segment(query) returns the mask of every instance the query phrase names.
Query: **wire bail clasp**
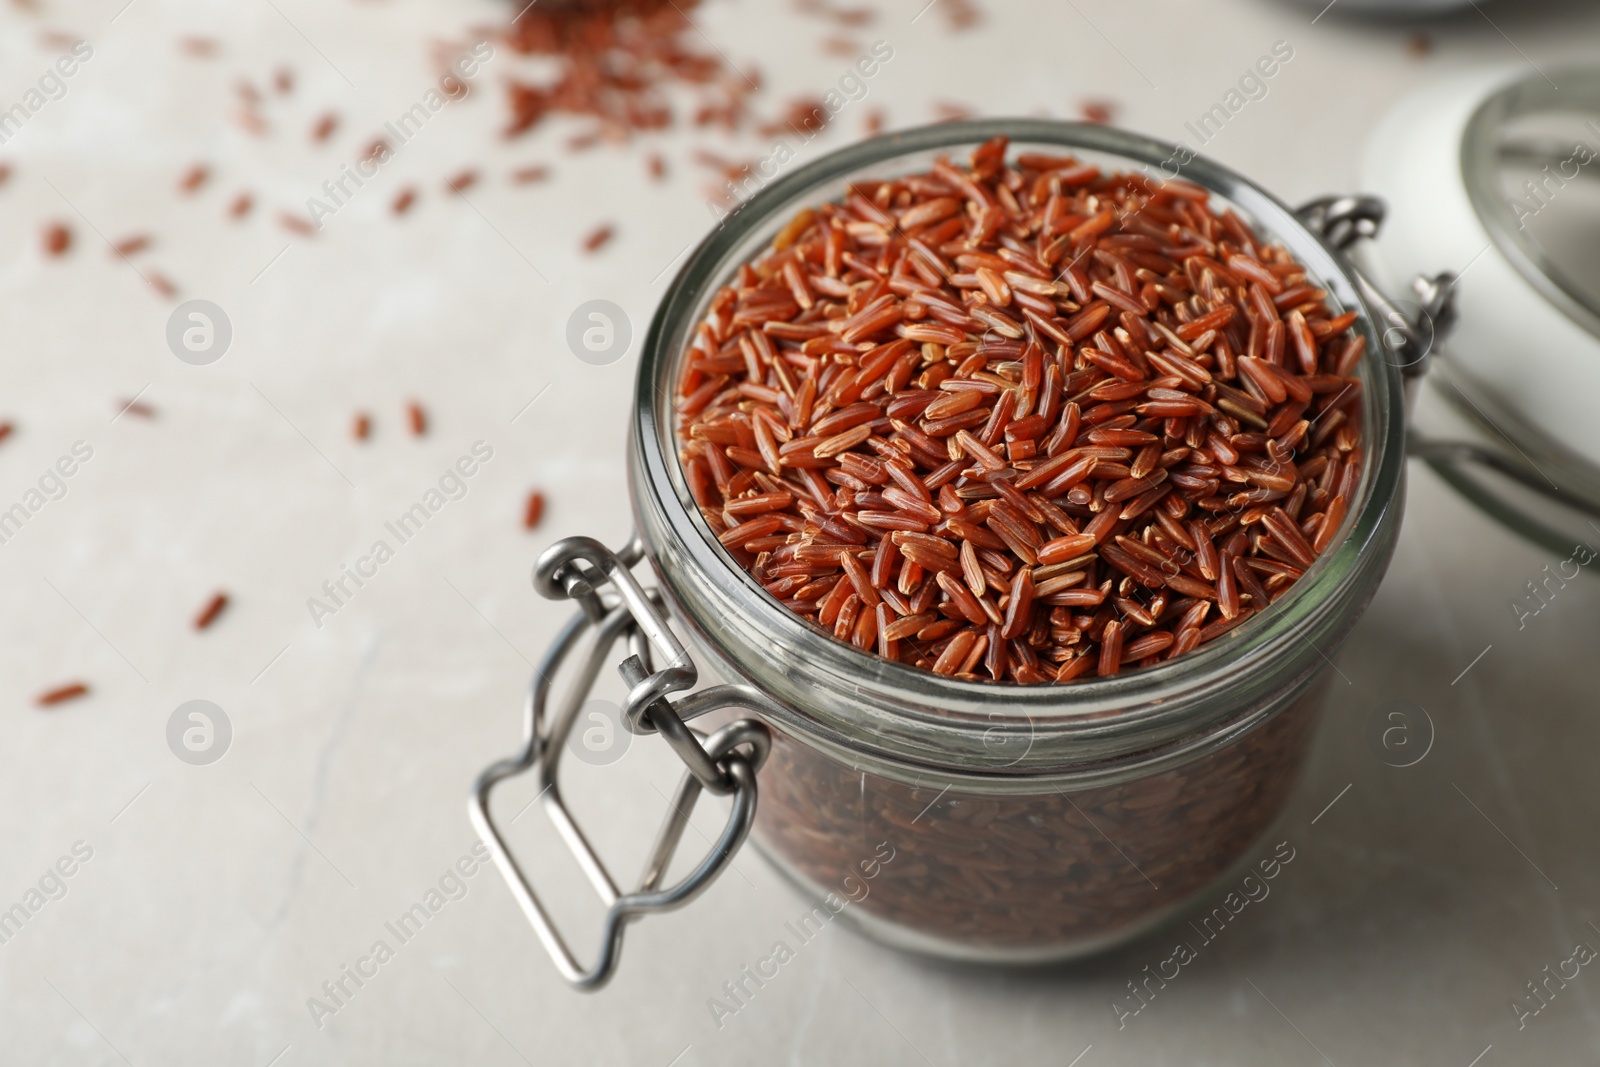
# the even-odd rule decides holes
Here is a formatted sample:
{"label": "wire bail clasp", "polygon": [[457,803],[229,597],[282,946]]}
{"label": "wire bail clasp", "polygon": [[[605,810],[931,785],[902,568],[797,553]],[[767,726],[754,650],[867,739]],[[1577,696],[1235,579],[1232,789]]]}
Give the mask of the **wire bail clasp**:
{"label": "wire bail clasp", "polygon": [[1348,257],[1357,241],[1375,239],[1387,215],[1387,205],[1380,198],[1368,195],[1347,195],[1317,198],[1300,206],[1295,213],[1305,224],[1343,254],[1363,298],[1372,305],[1383,328],[1382,341],[1390,361],[1399,366],[1407,380],[1423,377],[1437,344],[1450,332],[1456,321],[1454,274],[1444,272],[1433,276],[1419,275],[1411,282],[1415,300],[1410,309],[1402,309]]}
{"label": "wire bail clasp", "polygon": [[[681,907],[705,890],[724,868],[751,830],[757,802],[756,772],[770,751],[771,732],[762,720],[741,717],[706,736],[686,725],[695,718],[729,706],[770,712],[781,709],[774,700],[746,685],[718,685],[669,702],[668,696],[694,687],[699,671],[668,624],[661,593],[643,589],[629,569],[644,556],[637,535],[617,554],[589,537],[569,537],[553,545],[538,559],[533,585],[546,598],[577,600],[581,610],[559,633],[531,680],[525,708],[523,746],[519,754],[491,765],[477,778],[468,813],[522,910],[565,979],[579,990],[598,990],[615,973],[626,923],[642,915]],[[578,712],[618,639],[627,638],[631,654],[617,667],[630,688],[624,709],[625,728],[637,734],[660,733],[687,766],[634,891],[623,894],[565,806],[558,785],[559,762]],[[503,780],[534,770],[540,803],[607,909],[596,959],[586,970],[573,956],[505,842],[489,808],[490,792]],[[675,885],[660,888],[701,790],[733,797],[728,822],[706,856]],[[554,678],[586,633],[595,633],[575,677],[552,714],[549,707]]]}

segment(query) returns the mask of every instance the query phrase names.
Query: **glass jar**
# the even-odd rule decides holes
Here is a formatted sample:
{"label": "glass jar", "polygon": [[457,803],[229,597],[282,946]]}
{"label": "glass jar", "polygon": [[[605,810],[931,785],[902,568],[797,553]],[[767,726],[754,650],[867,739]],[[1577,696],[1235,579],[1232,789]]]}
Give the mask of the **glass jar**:
{"label": "glass jar", "polygon": [[[1368,345],[1360,373],[1367,464],[1338,538],[1271,609],[1198,649],[1154,667],[1066,685],[1021,686],[957,680],[870,655],[817,629],[779,604],[725,553],[695,507],[677,457],[674,398],[680,365],[697,325],[718,288],[801,209],[841,197],[849,181],[905,174],[1004,134],[1015,151],[1069,152],[1103,168],[1175,176],[1179,148],[1112,128],[1048,121],[984,119],[890,134],[840,151],[774,181],[734,213],[695,251],[671,285],[643,342],[629,446],[630,487],[641,551],[693,659],[741,688],[771,731],[771,757],[760,772],[755,838],[762,852],[807,893],[885,943],[952,958],[1029,963],[1075,957],[1130,939],[1180,908],[1245,857],[1283,808],[1307,751],[1334,654],[1376,589],[1390,559],[1401,519],[1404,432],[1401,378],[1374,328],[1370,295],[1341,254],[1277,199],[1233,172],[1199,158],[1182,163],[1182,179],[1200,185],[1296,257],[1338,312],[1353,308]],[[570,594],[583,602],[620,564],[599,575],[558,545],[540,566],[540,590]],[[615,940],[630,914],[683,902],[616,903],[597,970],[614,961]],[[648,655],[628,666],[630,722],[664,689],[647,690]],[[509,855],[500,865],[520,898],[528,886]],[[486,788],[482,782],[474,815],[489,838]],[[530,752],[540,749],[538,723],[530,720]]]}

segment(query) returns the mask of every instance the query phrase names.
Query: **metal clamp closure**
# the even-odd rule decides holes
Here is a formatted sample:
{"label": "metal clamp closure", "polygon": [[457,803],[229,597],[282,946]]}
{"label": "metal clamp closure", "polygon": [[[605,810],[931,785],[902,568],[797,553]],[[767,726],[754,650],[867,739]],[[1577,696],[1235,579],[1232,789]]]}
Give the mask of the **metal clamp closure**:
{"label": "metal clamp closure", "polygon": [[[628,568],[644,555],[637,536],[618,554],[591,538],[576,537],[557,542],[541,556],[534,574],[534,587],[547,598],[577,600],[581,609],[556,638],[533,677],[526,700],[523,747],[517,755],[488,767],[475,783],[468,814],[522,910],[565,979],[580,990],[602,987],[617,967],[625,924],[641,915],[683,906],[711,885],[749,833],[757,803],[756,773],[770,750],[771,732],[760,719],[738,718],[707,736],[687,726],[688,721],[713,711],[733,707],[774,712],[777,703],[748,686],[720,684],[670,702],[666,696],[695,686],[698,670],[668,624],[659,592],[644,590]],[[618,668],[630,688],[624,712],[624,723],[635,733],[660,733],[687,766],[634,891],[622,893],[565,806],[557,781],[558,764],[577,715],[618,639],[627,637],[631,653]],[[497,783],[533,770],[540,789],[538,800],[607,909],[596,960],[586,969],[574,957],[506,843],[490,810],[490,796]],[[660,888],[701,790],[733,796],[728,821],[707,855],[675,885]],[[553,715],[549,709],[554,677],[588,632],[594,637]]]}
{"label": "metal clamp closure", "polygon": [[[1415,301],[1405,301],[1410,306],[1402,308],[1346,256],[1346,263],[1364,300],[1374,308],[1382,328],[1381,340],[1386,352],[1386,359],[1400,367],[1408,379],[1424,375],[1434,348],[1453,327],[1457,316],[1454,305],[1454,275],[1446,271],[1431,277],[1420,275],[1412,283]],[[1358,241],[1376,237],[1387,214],[1387,205],[1379,198],[1371,196],[1322,197],[1303,204],[1296,212],[1304,223],[1344,254]]]}

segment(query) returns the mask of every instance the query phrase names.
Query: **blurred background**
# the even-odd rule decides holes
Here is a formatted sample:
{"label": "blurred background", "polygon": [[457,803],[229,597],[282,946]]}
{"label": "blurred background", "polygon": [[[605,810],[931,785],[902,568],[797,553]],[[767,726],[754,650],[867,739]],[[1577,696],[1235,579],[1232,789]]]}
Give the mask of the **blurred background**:
{"label": "blurred background", "polygon": [[[0,710],[0,1061],[21,1064],[877,1064],[1577,1064],[1600,1058],[1600,981],[1576,946],[1600,946],[1596,689],[1600,588],[1581,575],[1530,619],[1515,607],[1564,555],[1517,538],[1414,464],[1401,545],[1383,588],[1344,649],[1313,759],[1278,832],[1298,853],[1271,892],[1141,1014],[1120,1024],[1112,1005],[1169,949],[1161,934],[1073,968],[1007,972],[928,963],[829,927],[731,1020],[707,1005],[808,906],[750,851],[693,907],[632,929],[623,971],[603,994],[582,997],[562,984],[494,870],[481,867],[463,800],[479,769],[516,748],[527,675],[568,612],[536,598],[527,577],[540,549],[572,533],[621,544],[630,527],[623,457],[637,344],[684,254],[759,180],[763,160],[786,169],[876,132],[964,116],[1018,115],[1104,122],[1192,145],[1290,201],[1357,190],[1364,145],[1387,109],[1413,87],[1487,64],[1546,71],[1597,55],[1600,9],[1585,2],[1439,2],[855,0],[640,2],[619,25],[571,0],[78,0],[11,0],[0,13]],[[575,803],[604,853],[630,872],[650,840],[680,765],[653,737],[571,768]],[[529,785],[504,790],[513,843],[548,875],[560,920],[592,931],[599,910],[555,856]],[[1191,126],[1265,55],[1289,56],[1221,129],[1198,138]],[[590,301],[609,301],[621,340],[599,357],[568,342]],[[1394,711],[1416,732],[1404,759],[1383,741]],[[723,809],[704,802],[686,841],[717,833]],[[420,501],[431,517],[392,529]],[[393,928],[420,901],[430,918]]]}

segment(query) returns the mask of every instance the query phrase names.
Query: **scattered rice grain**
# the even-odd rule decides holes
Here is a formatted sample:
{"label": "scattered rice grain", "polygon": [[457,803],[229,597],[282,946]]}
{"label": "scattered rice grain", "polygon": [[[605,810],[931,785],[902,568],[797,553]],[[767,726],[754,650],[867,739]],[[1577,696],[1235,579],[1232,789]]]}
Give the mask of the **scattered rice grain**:
{"label": "scattered rice grain", "polygon": [[87,684],[80,682],[72,682],[47,691],[39,695],[36,699],[37,706],[44,707],[52,706],[88,695],[91,690]]}
{"label": "scattered rice grain", "polygon": [[178,184],[180,191],[190,195],[196,192],[206,183],[210,175],[210,169],[205,163],[195,163],[181,177]]}
{"label": "scattered rice grain", "polygon": [[148,248],[151,243],[150,235],[140,234],[125,238],[113,244],[112,249],[114,254],[121,257],[131,256]]}
{"label": "scattered rice grain", "polygon": [[64,255],[70,248],[72,243],[72,233],[66,225],[61,223],[53,223],[46,227],[43,237],[43,246],[47,254],[54,256]]}
{"label": "scattered rice grain", "polygon": [[227,594],[219,591],[209,600],[196,617],[193,624],[196,630],[206,630],[213,624],[229,604],[229,598]]}

